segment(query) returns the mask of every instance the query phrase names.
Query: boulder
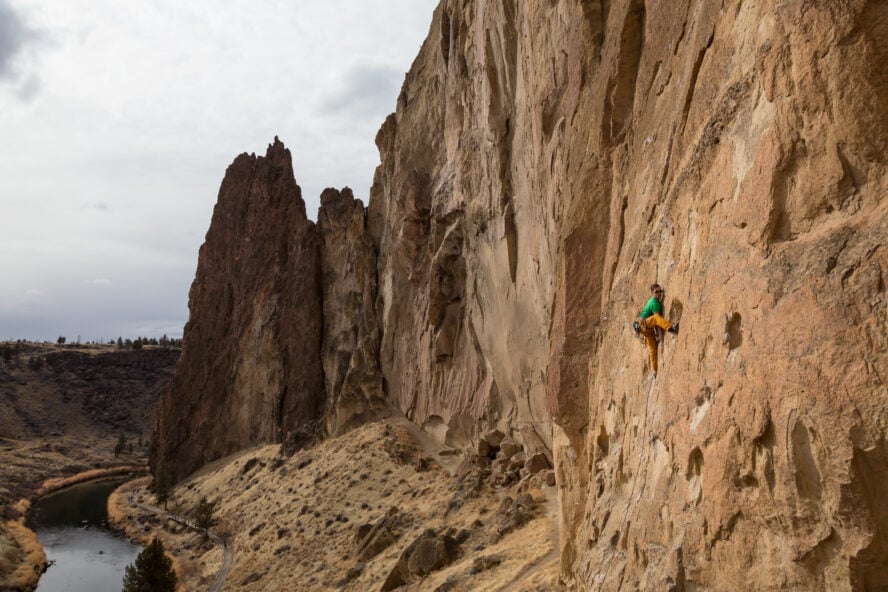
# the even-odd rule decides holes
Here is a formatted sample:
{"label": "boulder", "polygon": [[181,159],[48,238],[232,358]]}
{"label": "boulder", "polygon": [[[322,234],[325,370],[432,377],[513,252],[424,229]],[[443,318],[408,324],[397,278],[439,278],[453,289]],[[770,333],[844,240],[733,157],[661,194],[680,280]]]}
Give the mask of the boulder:
{"label": "boulder", "polygon": [[505,437],[500,444],[500,451],[498,455],[499,458],[510,459],[515,455],[522,450],[522,446],[509,437]]}
{"label": "boulder", "polygon": [[381,591],[386,592],[415,581],[449,564],[459,555],[459,543],[451,536],[446,534],[441,535],[428,528],[424,533],[412,542],[402,553],[399,559],[382,586]]}
{"label": "boulder", "polygon": [[492,431],[485,433],[482,438],[488,445],[491,448],[498,449],[505,436],[503,432],[499,430],[492,430]]}
{"label": "boulder", "polygon": [[551,466],[547,457],[542,453],[537,453],[528,458],[523,466],[532,474],[535,474],[541,471],[549,469]]}

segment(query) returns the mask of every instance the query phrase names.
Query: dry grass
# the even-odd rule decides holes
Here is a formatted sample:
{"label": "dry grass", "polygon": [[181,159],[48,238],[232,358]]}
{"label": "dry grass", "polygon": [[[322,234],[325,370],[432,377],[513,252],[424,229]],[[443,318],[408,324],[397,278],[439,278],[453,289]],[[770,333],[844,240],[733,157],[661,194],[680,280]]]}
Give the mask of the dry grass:
{"label": "dry grass", "polygon": [[2,555],[9,561],[8,568],[13,568],[11,572],[7,573],[0,582],[1,586],[8,586],[13,589],[28,590],[35,588],[39,579],[45,568],[46,562],[46,556],[35,533],[24,526],[24,519],[7,522],[4,527],[10,543]]}
{"label": "dry grass", "polygon": [[[202,496],[217,502],[218,531],[234,548],[234,563],[225,587],[247,592],[347,590],[354,591],[379,590],[404,549],[427,529],[468,533],[455,562],[402,589],[411,591],[443,589],[454,590],[529,591],[558,589],[559,564],[554,526],[554,490],[532,479],[509,489],[493,488],[485,484],[471,491],[434,462],[418,463],[416,459],[434,456],[401,427],[377,421],[287,458],[280,457],[277,445],[247,450],[208,466],[177,487],[169,508],[187,516]],[[188,591],[205,588],[213,579],[223,556],[218,546],[204,544],[202,536],[173,523],[148,516],[125,505],[130,492],[143,503],[155,503],[143,481],[126,485],[114,499],[114,516],[124,514],[127,532],[143,541],[157,533],[177,561],[177,572]],[[387,514],[394,507],[403,518],[396,541],[374,557],[359,562],[355,533],[359,525],[374,523]],[[504,521],[502,499],[527,492],[538,502],[530,521],[500,535]],[[482,569],[474,562],[478,559],[491,558]],[[521,582],[512,582],[517,574],[524,574]]]}
{"label": "dry grass", "polygon": [[135,540],[140,540],[139,538],[141,529],[136,529],[134,525],[127,519],[130,513],[128,501],[129,495],[139,488],[148,488],[153,478],[149,475],[126,482],[113,491],[109,496],[107,506],[109,524],[113,527],[119,529],[127,534],[131,538]]}
{"label": "dry grass", "polygon": [[147,473],[148,469],[145,465],[122,465],[122,466],[86,471],[72,476],[60,478],[53,478],[46,480],[36,493],[36,497],[40,497],[67,487],[88,481],[109,477],[131,473]]}

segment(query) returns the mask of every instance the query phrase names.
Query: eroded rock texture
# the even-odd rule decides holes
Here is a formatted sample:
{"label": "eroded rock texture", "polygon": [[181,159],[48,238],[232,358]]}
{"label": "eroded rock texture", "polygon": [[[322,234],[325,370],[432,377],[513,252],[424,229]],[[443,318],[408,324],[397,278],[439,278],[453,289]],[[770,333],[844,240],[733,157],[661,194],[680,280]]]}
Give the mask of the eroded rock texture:
{"label": "eroded rock texture", "polygon": [[[320,237],[305,219],[286,151],[276,143],[264,160],[241,155],[228,172],[192,293],[192,313],[180,368],[160,410],[163,453],[191,470],[208,458],[254,442],[308,437],[321,422],[334,434],[393,405],[447,445],[480,447],[479,434],[500,433],[534,453],[553,454],[560,496],[563,580],[571,590],[737,590],[875,590],[888,588],[888,450],[884,441],[888,422],[888,377],[886,149],[888,145],[888,4],[877,0],[723,0],[551,0],[546,2],[442,0],[396,105],[377,136],[381,156],[367,212],[347,191],[327,191],[319,218]],[[630,327],[655,280],[666,286],[666,315],[682,324],[679,337],[665,339],[656,383]]]}
{"label": "eroded rock texture", "polygon": [[557,242],[553,205],[554,185],[547,173],[553,147],[541,136],[535,111],[529,108],[538,82],[517,66],[527,58],[519,41],[524,29],[537,26],[526,19],[525,9],[513,3],[444,2],[437,10],[430,33],[403,86],[396,113],[386,121],[377,137],[381,158],[369,204],[370,229],[379,245],[379,287],[382,303],[381,367],[388,383],[387,395],[412,419],[447,444],[464,445],[484,431],[499,427],[527,442],[550,444],[551,430],[545,399],[549,328],[554,290],[553,256]]}
{"label": "eroded rock texture", "polygon": [[295,447],[317,435],[325,403],[324,375],[321,363],[322,317],[320,258],[320,239],[314,224],[306,218],[304,203],[295,180],[289,151],[276,138],[264,157],[241,154],[226,171],[207,238],[201,249],[196,277],[189,296],[190,318],[185,329],[182,354],[174,378],[161,396],[152,465],[165,463],[173,477],[183,477],[205,463],[251,445],[279,441]]}
{"label": "eroded rock texture", "polygon": [[[886,176],[888,77],[881,65],[888,56],[888,5],[882,2],[611,1],[495,2],[444,0],[399,98],[397,113],[386,122],[377,138],[382,158],[370,204],[370,229],[379,244],[383,334],[381,360],[390,396],[412,418],[443,438],[459,444],[489,425],[513,432],[533,430],[548,441],[551,416],[561,504],[564,578],[573,590],[734,589],[740,581],[751,589],[872,590],[888,586],[888,516],[879,500],[885,497],[888,351],[885,290]],[[655,280],[667,286],[666,309],[683,331],[663,345],[660,378],[652,384],[642,349],[628,328]]]}
{"label": "eroded rock texture", "polygon": [[377,313],[376,250],[366,228],[366,215],[363,203],[354,197],[351,189],[345,188],[341,191],[326,189],[321,196],[321,205],[318,215],[318,228],[322,237],[321,259],[323,274],[322,282],[324,319],[322,355],[327,397],[326,416],[326,433],[336,435],[376,417],[388,408],[383,391],[382,375],[379,366],[379,345],[381,334]]}

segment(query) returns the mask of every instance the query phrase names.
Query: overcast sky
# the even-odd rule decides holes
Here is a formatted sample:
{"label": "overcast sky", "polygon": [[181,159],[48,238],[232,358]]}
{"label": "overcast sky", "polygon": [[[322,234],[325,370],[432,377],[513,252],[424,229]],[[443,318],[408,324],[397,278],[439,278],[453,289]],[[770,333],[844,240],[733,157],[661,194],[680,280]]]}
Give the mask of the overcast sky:
{"label": "overcast sky", "polygon": [[373,139],[385,116],[393,110],[403,78],[427,34],[436,0],[63,0],[0,0],[0,329],[0,338],[53,340],[60,335],[83,341],[136,336],[180,335],[187,316],[187,295],[224,171],[238,153],[263,153],[276,134],[289,147],[310,218],[315,218],[321,189],[349,185],[365,203],[379,157]]}

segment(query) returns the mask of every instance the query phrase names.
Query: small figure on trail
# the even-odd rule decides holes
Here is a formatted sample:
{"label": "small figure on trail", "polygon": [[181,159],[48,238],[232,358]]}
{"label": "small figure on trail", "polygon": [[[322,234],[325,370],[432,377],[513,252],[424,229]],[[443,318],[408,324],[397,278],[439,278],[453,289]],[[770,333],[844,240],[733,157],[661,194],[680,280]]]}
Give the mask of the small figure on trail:
{"label": "small figure on trail", "polygon": [[654,379],[657,375],[658,365],[658,347],[662,334],[661,329],[677,335],[680,327],[678,323],[673,324],[664,318],[662,302],[664,294],[663,288],[659,284],[655,283],[650,286],[651,296],[634,325],[637,333],[642,336],[649,349],[651,366]]}

